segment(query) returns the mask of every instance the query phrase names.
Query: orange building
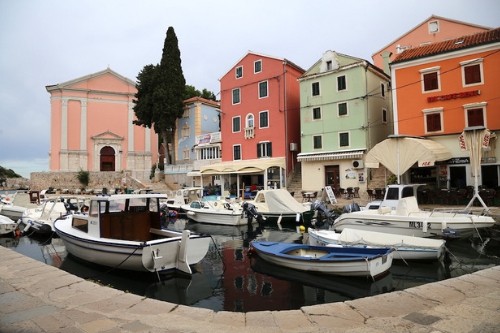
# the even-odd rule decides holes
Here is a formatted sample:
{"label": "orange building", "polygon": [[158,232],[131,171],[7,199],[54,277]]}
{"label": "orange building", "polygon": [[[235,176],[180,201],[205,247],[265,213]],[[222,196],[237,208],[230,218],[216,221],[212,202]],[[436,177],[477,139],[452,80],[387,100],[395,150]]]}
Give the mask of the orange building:
{"label": "orange building", "polygon": [[500,28],[406,50],[394,59],[391,65],[391,71],[393,94],[394,125],[395,134],[429,137],[433,140],[441,143],[449,149],[454,158],[433,169],[413,170],[414,178],[409,181],[423,180],[428,183],[433,181],[441,187],[459,187],[465,184],[470,185],[475,181],[471,178],[469,153],[460,149],[457,138],[467,127],[482,126],[492,131],[489,146],[483,153],[481,185],[495,188],[499,187],[499,174],[498,159],[500,155],[496,142],[500,127]]}
{"label": "orange building", "polygon": [[[392,61],[401,53],[406,50],[430,44],[448,40],[461,36],[468,35],[489,30],[491,28],[433,15],[421,23],[379,50],[373,53],[372,57],[374,65],[385,70],[388,74],[388,68],[384,68],[388,63]],[[383,60],[385,56],[387,59]]]}
{"label": "orange building", "polygon": [[158,160],[158,140],[154,130],[134,125],[135,115],[133,109],[133,101],[136,90],[134,82],[107,68],[102,71],[59,84],[46,86],[51,98],[50,171],[77,171],[81,170],[96,171],[117,171],[128,170],[132,172],[131,176],[148,180],[152,164]]}

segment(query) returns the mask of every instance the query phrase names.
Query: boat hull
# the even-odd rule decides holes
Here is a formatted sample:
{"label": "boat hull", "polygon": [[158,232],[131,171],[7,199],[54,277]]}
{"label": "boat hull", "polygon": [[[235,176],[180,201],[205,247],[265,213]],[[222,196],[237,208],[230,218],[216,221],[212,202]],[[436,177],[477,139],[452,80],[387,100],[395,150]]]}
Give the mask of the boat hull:
{"label": "boat hull", "polygon": [[[162,238],[144,242],[111,239],[90,237],[85,233],[79,230],[71,228],[71,219],[56,221],[54,225],[56,232],[63,241],[68,252],[74,256],[86,261],[104,266],[126,270],[141,271],[164,271],[174,269],[180,269],[179,264],[179,259],[187,265],[196,264],[204,258],[208,250],[210,239],[208,236],[190,235],[183,240],[183,235],[179,233],[172,237]],[[182,241],[188,241],[186,246],[189,250],[186,253],[184,257],[179,253]]]}
{"label": "boat hull", "polygon": [[[358,230],[362,234],[356,235],[356,230],[344,229],[342,234],[329,230],[320,230],[308,229],[309,240],[308,241],[310,245],[319,246],[334,246],[341,247],[352,246],[364,248],[369,247],[391,247],[395,249],[394,255],[394,259],[411,260],[441,260],[445,251],[445,241],[443,240],[414,237],[412,236],[395,235],[369,231],[370,232]],[[348,239],[343,238],[346,232],[354,235]]]}
{"label": "boat hull", "polygon": [[419,237],[447,237],[446,230],[452,230],[458,233],[453,237],[463,238],[471,236],[477,229],[490,227],[495,224],[494,219],[488,216],[482,216],[459,213],[438,213],[423,211],[420,213],[407,215],[407,216],[394,214],[394,210],[383,215],[376,210],[363,211],[347,213],[342,214],[334,223],[333,228],[336,232],[340,232],[345,228],[357,229],[371,231]]}
{"label": "boat hull", "polygon": [[370,276],[374,278],[378,277],[386,273],[391,268],[393,257],[393,253],[392,249],[380,249],[342,248],[320,247],[301,244],[270,242],[262,242],[252,241],[251,246],[252,250],[263,259],[277,265],[302,271],[345,276]]}
{"label": "boat hull", "polygon": [[9,218],[5,216],[0,216],[0,236],[11,234],[13,235],[17,228],[18,230],[18,225],[16,222]]}
{"label": "boat hull", "polygon": [[195,211],[193,210],[186,210],[186,217],[196,222],[209,224],[226,225],[234,226],[243,225],[247,224],[246,219],[242,218],[241,214],[230,214],[218,213],[214,212],[212,213],[208,212],[204,212],[200,210]]}

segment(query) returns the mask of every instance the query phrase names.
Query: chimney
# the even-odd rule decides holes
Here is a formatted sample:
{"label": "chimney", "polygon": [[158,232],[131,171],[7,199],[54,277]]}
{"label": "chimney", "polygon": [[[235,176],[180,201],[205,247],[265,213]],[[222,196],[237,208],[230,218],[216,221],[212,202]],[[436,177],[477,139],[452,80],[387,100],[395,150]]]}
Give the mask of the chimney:
{"label": "chimney", "polygon": [[383,58],[383,72],[390,76],[390,71],[389,64],[391,60],[390,58],[392,54],[393,53],[389,51],[385,51],[381,53],[381,57]]}

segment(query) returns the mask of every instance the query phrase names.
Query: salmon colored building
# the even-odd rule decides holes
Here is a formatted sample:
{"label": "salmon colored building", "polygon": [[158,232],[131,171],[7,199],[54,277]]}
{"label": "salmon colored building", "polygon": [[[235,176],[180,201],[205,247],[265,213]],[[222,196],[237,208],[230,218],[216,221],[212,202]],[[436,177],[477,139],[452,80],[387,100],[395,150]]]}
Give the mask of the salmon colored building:
{"label": "salmon colored building", "polygon": [[201,168],[202,175],[213,175],[229,177],[222,184],[229,186],[234,184],[238,187],[243,184],[248,185],[253,184],[265,187],[287,187],[286,178],[293,170],[299,150],[300,134],[300,94],[298,78],[304,73],[303,69],[286,59],[248,52],[220,79],[221,93],[221,110],[222,162]]}
{"label": "salmon colored building", "polygon": [[484,32],[465,36],[404,51],[391,63],[391,71],[393,94],[394,126],[395,134],[427,137],[442,144],[450,151],[453,158],[438,165],[428,168],[416,168],[410,171],[411,181],[431,183],[441,187],[461,187],[474,184],[469,156],[469,152],[460,149],[458,138],[464,130],[476,127],[484,127],[490,131],[489,145],[482,151],[481,174],[480,185],[487,187],[496,188],[500,185],[499,178],[500,171],[499,166],[500,151],[497,144],[497,138],[500,132],[500,27]]}
{"label": "salmon colored building", "polygon": [[158,159],[158,141],[156,133],[151,129],[134,125],[135,115],[133,109],[133,101],[136,90],[134,82],[108,68],[102,71],[59,84],[45,86],[51,97],[50,171],[121,171],[126,170],[131,171],[132,176],[141,179],[148,179],[152,166]]}
{"label": "salmon colored building", "polygon": [[491,28],[433,15],[421,23],[379,50],[373,53],[372,57],[374,65],[382,69],[388,73],[388,68],[384,68],[400,54],[406,50],[418,47],[452,39],[461,36],[468,35],[489,30]]}

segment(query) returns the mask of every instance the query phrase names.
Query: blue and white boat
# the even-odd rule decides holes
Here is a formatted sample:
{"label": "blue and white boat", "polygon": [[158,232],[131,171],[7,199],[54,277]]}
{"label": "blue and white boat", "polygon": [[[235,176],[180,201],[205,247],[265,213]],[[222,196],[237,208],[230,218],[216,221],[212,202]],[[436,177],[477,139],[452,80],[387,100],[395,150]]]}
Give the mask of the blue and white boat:
{"label": "blue and white boat", "polygon": [[393,249],[389,248],[375,248],[341,247],[311,246],[307,244],[261,241],[251,241],[250,248],[251,253],[255,253],[263,259],[274,264],[298,270],[311,272],[345,276],[368,276],[375,278],[383,275],[388,272],[392,264],[393,258]]}

